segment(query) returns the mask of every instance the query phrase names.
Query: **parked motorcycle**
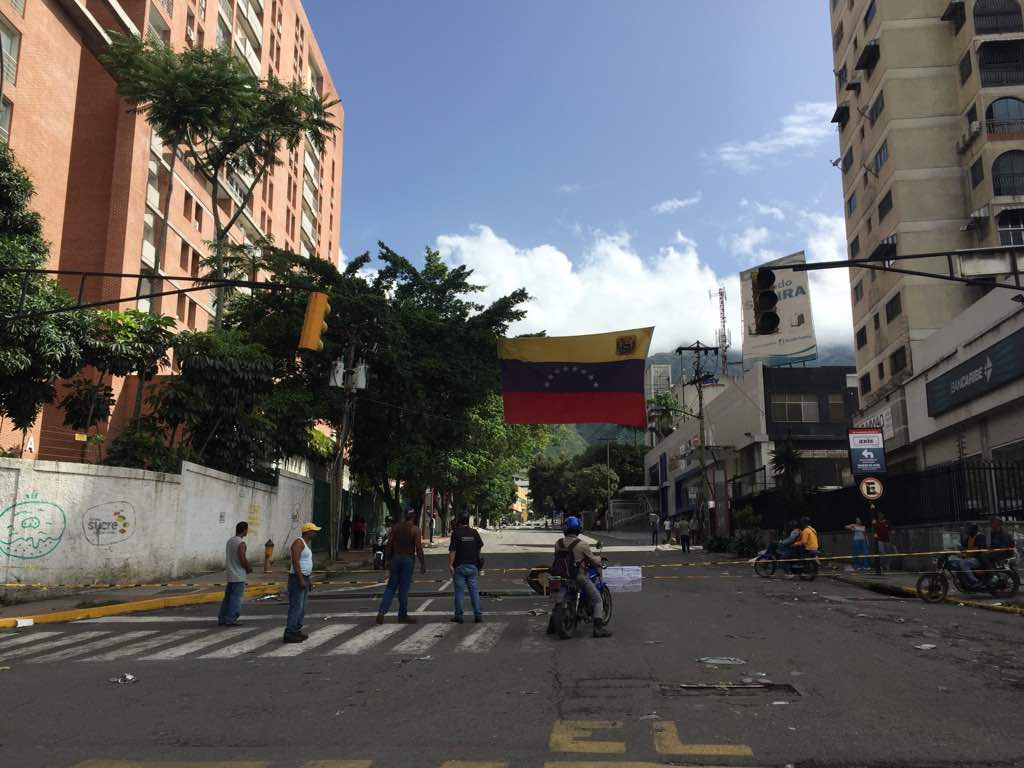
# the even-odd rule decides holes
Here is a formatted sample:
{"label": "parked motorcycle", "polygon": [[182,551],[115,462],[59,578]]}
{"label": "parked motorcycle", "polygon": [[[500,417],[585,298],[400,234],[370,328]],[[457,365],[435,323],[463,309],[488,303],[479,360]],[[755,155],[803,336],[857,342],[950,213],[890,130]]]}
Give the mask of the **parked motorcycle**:
{"label": "parked motorcycle", "polygon": [[755,571],[760,577],[768,578],[774,575],[777,569],[781,567],[786,572],[797,575],[801,580],[812,581],[817,577],[819,570],[819,564],[816,558],[798,558],[790,556],[782,557],[779,552],[778,543],[772,543],[758,554],[754,560],[753,565]]}
{"label": "parked motorcycle", "polygon": [[[586,594],[579,589],[575,580],[552,577],[549,582],[549,588],[552,593],[559,590],[563,599],[554,606],[552,613],[552,622],[561,639],[567,639],[573,636],[581,623],[590,624],[593,620],[593,608]],[[602,599],[603,616],[604,626],[609,624],[612,613],[612,599],[610,590],[601,578],[593,564],[588,562],[586,566],[587,576],[595,586]]]}
{"label": "parked motorcycle", "polygon": [[975,588],[968,584],[963,574],[959,569],[951,568],[948,562],[953,555],[945,554],[937,557],[935,570],[921,575],[916,586],[917,595],[923,600],[930,603],[940,603],[947,597],[951,583],[959,591],[965,594],[987,593],[994,597],[1003,599],[1012,597],[1019,591],[1020,579],[1016,566],[1017,560],[1016,556],[1001,559],[995,562],[990,571],[975,571],[980,582]]}

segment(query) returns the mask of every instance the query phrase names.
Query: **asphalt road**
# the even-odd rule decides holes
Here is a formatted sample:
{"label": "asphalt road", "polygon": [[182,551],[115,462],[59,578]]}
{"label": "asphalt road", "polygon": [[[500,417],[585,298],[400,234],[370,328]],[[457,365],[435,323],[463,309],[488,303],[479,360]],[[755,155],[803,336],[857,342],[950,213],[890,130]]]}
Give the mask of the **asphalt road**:
{"label": "asphalt road", "polygon": [[[354,593],[317,595],[309,607],[307,644],[282,646],[283,604],[272,601],[246,604],[243,629],[211,626],[211,606],[66,625],[49,625],[0,636],[0,680],[5,712],[0,720],[0,766],[138,768],[181,765],[346,768],[548,766],[552,768],[641,767],[664,765],[795,766],[1024,766],[1019,716],[1024,680],[1020,657],[1021,617],[885,597],[822,578],[813,583],[758,578],[742,567],[707,569],[646,568],[642,592],[615,595],[612,639],[596,640],[586,635],[562,642],[545,636],[544,598],[514,597],[487,600],[485,624],[450,625],[450,597],[416,598],[417,626],[373,625],[375,601],[359,597],[359,588],[375,592],[373,573]],[[489,555],[485,587],[522,588],[521,576],[503,572],[545,560],[532,555]],[[667,563],[679,553],[617,553],[617,564]],[[715,666],[698,660],[710,656],[737,657],[745,664]],[[443,574],[443,559],[432,556],[430,580]],[[139,678],[131,685],[108,682],[125,671]],[[433,581],[418,586],[424,592],[444,585]]]}

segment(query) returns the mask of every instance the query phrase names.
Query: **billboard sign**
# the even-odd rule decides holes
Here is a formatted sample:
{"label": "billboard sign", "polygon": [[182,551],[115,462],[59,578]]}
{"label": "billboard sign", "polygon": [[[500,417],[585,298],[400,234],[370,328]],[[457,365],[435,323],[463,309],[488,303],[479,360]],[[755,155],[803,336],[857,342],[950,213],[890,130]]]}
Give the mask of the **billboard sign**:
{"label": "billboard sign", "polygon": [[886,462],[883,433],[881,428],[855,428],[848,430],[850,459],[852,472],[855,477],[880,474],[886,474]]}
{"label": "billboard sign", "polygon": [[745,271],[740,275],[743,312],[743,358],[745,368],[759,361],[769,366],[789,364],[817,359],[817,347],[812,315],[807,272],[775,268],[807,263],[802,251]]}
{"label": "billboard sign", "polygon": [[1006,337],[944,374],[926,384],[928,415],[932,417],[940,415],[1024,376],[1024,328]]}

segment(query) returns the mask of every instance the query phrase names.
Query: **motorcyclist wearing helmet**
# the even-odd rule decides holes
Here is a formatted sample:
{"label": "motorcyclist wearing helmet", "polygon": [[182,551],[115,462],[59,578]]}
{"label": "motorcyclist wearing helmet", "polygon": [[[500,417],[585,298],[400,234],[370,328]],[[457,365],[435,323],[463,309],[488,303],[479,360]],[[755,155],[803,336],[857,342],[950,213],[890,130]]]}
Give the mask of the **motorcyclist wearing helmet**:
{"label": "motorcyclist wearing helmet", "polygon": [[[603,603],[600,594],[582,566],[586,562],[592,563],[600,576],[602,572],[602,559],[593,553],[589,545],[580,538],[582,523],[578,517],[570,516],[565,520],[563,537],[555,543],[555,557],[571,551],[576,570],[575,580],[578,588],[586,594],[593,611],[593,637],[598,638],[611,637],[611,632],[604,626]],[[556,600],[563,599],[560,591]],[[554,627],[549,626],[549,632]]]}

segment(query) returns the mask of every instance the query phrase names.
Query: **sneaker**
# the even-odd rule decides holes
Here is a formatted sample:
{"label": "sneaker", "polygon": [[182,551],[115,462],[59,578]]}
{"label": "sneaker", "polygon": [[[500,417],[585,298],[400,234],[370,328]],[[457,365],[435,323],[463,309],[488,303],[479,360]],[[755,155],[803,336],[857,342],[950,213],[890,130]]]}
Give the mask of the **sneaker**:
{"label": "sneaker", "polygon": [[309,637],[307,633],[301,631],[297,634],[302,640],[306,640]]}
{"label": "sneaker", "polygon": [[479,624],[483,622],[483,618],[481,614],[476,614],[474,618],[474,622]]}
{"label": "sneaker", "polygon": [[412,624],[416,623],[416,619],[408,615],[402,615],[398,617],[398,622],[402,624]]}
{"label": "sneaker", "polygon": [[465,623],[462,617],[452,617],[450,621],[453,623],[461,624]]}
{"label": "sneaker", "polygon": [[598,623],[596,621],[593,630],[593,638],[607,638],[612,636],[612,633],[606,629],[603,623]]}
{"label": "sneaker", "polygon": [[378,613],[376,617],[375,622],[379,625],[384,623],[384,614],[382,613]]}
{"label": "sneaker", "polygon": [[303,642],[307,637],[300,635],[286,635],[282,638],[284,643],[299,643]]}

